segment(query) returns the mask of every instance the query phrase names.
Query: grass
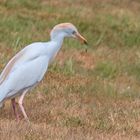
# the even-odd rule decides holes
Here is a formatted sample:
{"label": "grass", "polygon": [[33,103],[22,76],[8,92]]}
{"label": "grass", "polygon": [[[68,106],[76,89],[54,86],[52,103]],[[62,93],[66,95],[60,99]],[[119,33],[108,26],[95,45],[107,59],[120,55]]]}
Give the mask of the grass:
{"label": "grass", "polygon": [[117,69],[115,65],[110,62],[100,62],[102,63],[98,63],[95,69],[94,68],[95,75],[99,75],[100,77],[107,78],[112,78],[116,75],[117,71]]}
{"label": "grass", "polygon": [[10,101],[6,102],[5,107],[0,110],[0,138],[8,140],[50,140],[60,139],[72,140],[76,139],[93,140],[115,139],[119,140],[140,139],[140,71],[140,36],[140,17],[139,13],[140,3],[138,0],[133,1],[125,0],[103,0],[105,1],[89,0],[85,1],[79,0],[73,0],[69,1],[63,0],[52,1],[38,0],[35,1],[31,0],[15,0],[11,1],[5,0],[0,0],[0,58],[1,62],[0,65],[1,71],[11,57],[25,46],[33,42],[40,41],[45,41],[49,40],[49,33],[51,29],[55,24],[63,22],[72,22],[78,29],[82,35],[86,37],[89,43],[88,47],[82,45],[74,39],[65,39],[62,48],[55,61],[49,69],[43,81],[25,97],[24,103],[26,110],[31,122],[30,126],[23,120],[18,123],[14,120],[14,116],[11,107]]}

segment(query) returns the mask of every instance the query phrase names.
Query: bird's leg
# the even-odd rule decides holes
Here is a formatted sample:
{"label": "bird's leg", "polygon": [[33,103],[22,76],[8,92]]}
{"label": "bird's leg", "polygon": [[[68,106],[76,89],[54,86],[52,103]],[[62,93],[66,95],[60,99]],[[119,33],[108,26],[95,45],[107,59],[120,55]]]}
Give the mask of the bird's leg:
{"label": "bird's leg", "polygon": [[25,111],[22,103],[23,103],[23,100],[25,95],[28,90],[25,90],[22,94],[18,102],[20,108],[25,119],[26,120],[29,122],[29,120]]}
{"label": "bird's leg", "polygon": [[17,110],[16,112],[16,105],[15,98],[11,99],[11,100],[14,113],[15,116],[17,121],[19,121],[19,115]]}

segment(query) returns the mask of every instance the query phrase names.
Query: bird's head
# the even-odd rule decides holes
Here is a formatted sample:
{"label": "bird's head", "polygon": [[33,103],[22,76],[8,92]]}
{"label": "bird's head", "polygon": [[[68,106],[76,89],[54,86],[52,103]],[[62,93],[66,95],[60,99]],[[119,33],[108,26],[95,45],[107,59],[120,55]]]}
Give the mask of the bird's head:
{"label": "bird's head", "polygon": [[77,39],[82,43],[87,44],[87,40],[79,33],[77,29],[73,24],[69,23],[62,23],[60,24],[59,24],[55,26],[54,27],[51,32],[51,39],[59,38],[60,37],[72,37]]}

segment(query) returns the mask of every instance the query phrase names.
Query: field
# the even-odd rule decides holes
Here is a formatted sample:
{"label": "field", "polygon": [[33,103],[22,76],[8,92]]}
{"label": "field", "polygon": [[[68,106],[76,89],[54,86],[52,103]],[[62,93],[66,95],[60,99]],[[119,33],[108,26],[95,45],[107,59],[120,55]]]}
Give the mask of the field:
{"label": "field", "polygon": [[140,0],[53,0],[48,1],[44,0],[0,0],[0,72],[12,56],[27,45],[33,42],[49,40],[49,33],[53,26],[62,22],[69,22],[73,23],[84,37],[88,40],[89,46],[82,45],[76,40],[70,38],[65,39],[62,47],[53,64],[49,67],[48,71],[43,80],[38,86],[27,94],[24,100],[24,106],[31,122],[29,125],[22,117],[20,122],[16,121],[13,113],[10,101],[6,101],[5,106],[0,111],[0,140],[140,140]]}

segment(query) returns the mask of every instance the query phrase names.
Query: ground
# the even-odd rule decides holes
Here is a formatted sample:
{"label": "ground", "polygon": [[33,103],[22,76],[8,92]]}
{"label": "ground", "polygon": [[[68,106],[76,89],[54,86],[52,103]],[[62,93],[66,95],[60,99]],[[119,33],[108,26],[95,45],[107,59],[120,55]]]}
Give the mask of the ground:
{"label": "ground", "polygon": [[6,101],[5,106],[0,111],[0,139],[13,140],[99,140],[140,140],[140,52],[140,4],[139,0],[88,0],[84,1],[80,0],[57,0],[53,1],[37,0],[21,0],[0,0],[0,70],[2,70],[10,58],[20,50],[30,43],[38,41],[49,41],[49,33],[53,26],[62,22],[69,22],[73,23],[84,37],[88,40],[89,46],[85,46],[73,39],[65,39],[64,43],[61,50],[53,63],[49,68],[42,82],[25,97],[24,102],[25,108],[30,120],[30,124],[25,121],[21,114],[21,121],[17,122],[13,114],[10,101]]}

